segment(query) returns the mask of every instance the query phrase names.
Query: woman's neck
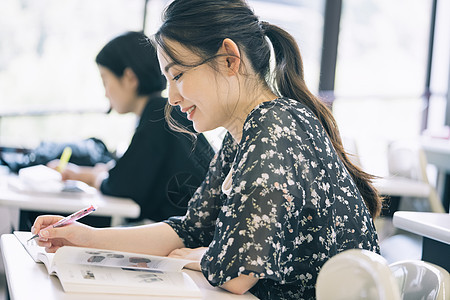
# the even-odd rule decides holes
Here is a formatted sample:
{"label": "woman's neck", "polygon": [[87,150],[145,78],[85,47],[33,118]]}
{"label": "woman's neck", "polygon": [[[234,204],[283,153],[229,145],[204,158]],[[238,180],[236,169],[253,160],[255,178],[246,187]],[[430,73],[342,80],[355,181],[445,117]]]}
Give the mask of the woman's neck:
{"label": "woman's neck", "polygon": [[136,104],[133,111],[139,118],[141,116],[149,100],[150,102],[152,98],[161,96],[161,92],[159,91],[157,92],[155,92],[149,95],[141,96],[136,96]]}
{"label": "woman's neck", "polygon": [[150,96],[137,96],[134,107],[133,112],[139,117],[141,117],[142,113],[150,98],[148,97]]}
{"label": "woman's neck", "polygon": [[[238,143],[240,142],[242,137],[243,127],[245,121],[248,116],[255,107],[264,102],[270,101],[279,98],[274,93],[267,88],[266,88],[259,92],[254,93],[251,95],[246,95],[247,98],[243,95],[242,96],[238,106],[235,111],[231,119],[232,121],[225,127],[230,133],[235,141]],[[249,99],[246,101],[242,101],[245,99]]]}

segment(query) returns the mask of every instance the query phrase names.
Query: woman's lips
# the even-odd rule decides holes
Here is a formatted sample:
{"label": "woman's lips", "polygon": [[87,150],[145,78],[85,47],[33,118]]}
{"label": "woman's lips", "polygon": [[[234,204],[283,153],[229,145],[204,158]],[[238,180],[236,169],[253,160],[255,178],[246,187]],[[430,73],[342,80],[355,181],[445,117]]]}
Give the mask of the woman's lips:
{"label": "woman's lips", "polygon": [[186,111],[188,120],[192,120],[192,117],[196,107],[195,105],[193,106],[192,106]]}

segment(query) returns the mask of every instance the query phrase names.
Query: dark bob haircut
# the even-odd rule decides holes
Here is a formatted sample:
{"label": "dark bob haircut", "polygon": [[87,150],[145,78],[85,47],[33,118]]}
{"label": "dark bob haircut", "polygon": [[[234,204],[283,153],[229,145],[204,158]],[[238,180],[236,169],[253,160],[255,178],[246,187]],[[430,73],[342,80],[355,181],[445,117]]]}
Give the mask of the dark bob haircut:
{"label": "dark bob haircut", "polygon": [[148,95],[155,92],[164,90],[166,87],[166,80],[160,70],[155,48],[150,42],[147,36],[140,32],[127,32],[115,38],[106,44],[98,54],[96,58],[96,63],[108,69],[118,77],[122,77],[125,69],[130,68],[136,75],[139,81],[139,86],[137,91],[138,95]]}

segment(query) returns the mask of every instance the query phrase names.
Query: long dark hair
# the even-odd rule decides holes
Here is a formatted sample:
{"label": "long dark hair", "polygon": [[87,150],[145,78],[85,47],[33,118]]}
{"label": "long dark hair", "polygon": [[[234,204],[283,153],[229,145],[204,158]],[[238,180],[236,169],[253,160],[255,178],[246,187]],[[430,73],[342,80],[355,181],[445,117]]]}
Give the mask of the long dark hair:
{"label": "long dark hair", "polygon": [[122,77],[126,68],[131,68],[139,80],[139,85],[137,91],[138,95],[145,96],[166,89],[166,81],[160,70],[155,47],[149,42],[149,38],[144,34],[140,32],[133,32],[129,31],[115,38],[106,44],[101,50],[96,57],[96,63],[107,68],[118,77]]}
{"label": "long dark hair", "polygon": [[[155,40],[159,47],[177,64],[184,65],[182,61],[167,44],[167,40],[173,40],[188,48],[202,58],[199,64],[207,61],[217,53],[224,39],[229,38],[234,41],[247,57],[253,69],[259,77],[261,81],[266,83],[276,94],[299,101],[308,107],[320,121],[329,136],[336,151],[354,180],[372,216],[376,217],[380,213],[382,200],[371,182],[374,176],[366,173],[350,161],[343,147],[337,124],[331,112],[326,105],[311,93],[305,84],[302,59],[297,43],[291,35],[282,29],[266,22],[261,22],[248,5],[242,0],[174,0],[166,9],[163,16],[163,24],[155,35]],[[268,82],[270,77],[270,46],[265,37],[270,40],[274,51],[276,61],[273,82]]]}

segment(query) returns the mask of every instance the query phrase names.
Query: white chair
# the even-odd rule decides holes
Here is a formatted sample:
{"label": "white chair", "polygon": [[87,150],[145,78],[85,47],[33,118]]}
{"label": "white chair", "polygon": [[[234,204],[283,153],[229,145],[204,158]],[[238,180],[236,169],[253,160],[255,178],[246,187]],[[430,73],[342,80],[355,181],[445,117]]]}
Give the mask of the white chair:
{"label": "white chair", "polygon": [[427,199],[429,208],[433,212],[445,212],[442,202],[439,197],[434,186],[429,182],[427,174],[427,160],[424,152],[417,143],[406,141],[396,141],[389,144],[387,153],[388,163],[389,177],[383,178],[375,181],[374,184],[381,194],[388,196],[396,196],[404,198],[422,198]]}
{"label": "white chair", "polygon": [[361,168],[362,168],[362,164],[359,156],[359,152],[356,140],[352,137],[346,136],[342,136],[342,143],[345,150],[351,162],[357,166]]}
{"label": "white chair", "polygon": [[446,300],[450,299],[450,275],[445,269],[430,263],[419,260],[410,260],[393,263],[389,265],[382,256],[370,251],[361,249],[350,249],[335,255],[326,262],[319,273],[316,284],[316,294],[317,300],[354,300],[358,299],[397,300],[401,299]]}
{"label": "white chair", "polygon": [[400,261],[389,265],[390,269],[398,284],[402,299],[416,299],[439,300],[446,300],[450,299],[450,275],[445,269],[434,264],[418,260],[409,260],[405,261]]}
{"label": "white chair", "polygon": [[371,251],[359,249],[350,249],[335,255],[326,262],[319,273],[316,284],[316,294],[317,300],[358,300],[356,299],[379,300],[397,300],[401,299],[400,292],[396,280],[391,272],[387,262],[383,257]]}

